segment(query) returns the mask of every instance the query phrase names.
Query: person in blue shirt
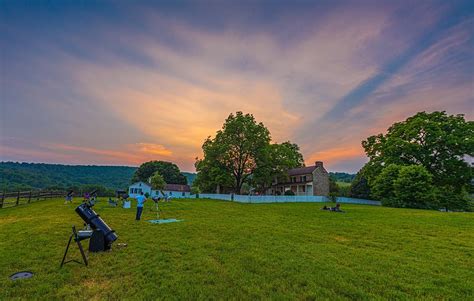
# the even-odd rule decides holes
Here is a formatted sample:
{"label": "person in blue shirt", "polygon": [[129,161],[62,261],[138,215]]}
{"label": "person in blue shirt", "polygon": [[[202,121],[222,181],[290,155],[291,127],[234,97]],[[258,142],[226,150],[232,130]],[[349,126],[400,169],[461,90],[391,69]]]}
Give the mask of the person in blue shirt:
{"label": "person in blue shirt", "polygon": [[140,192],[140,195],[136,197],[137,202],[137,206],[136,221],[138,221],[140,220],[143,209],[144,204],[146,200],[146,198],[143,194],[143,192]]}

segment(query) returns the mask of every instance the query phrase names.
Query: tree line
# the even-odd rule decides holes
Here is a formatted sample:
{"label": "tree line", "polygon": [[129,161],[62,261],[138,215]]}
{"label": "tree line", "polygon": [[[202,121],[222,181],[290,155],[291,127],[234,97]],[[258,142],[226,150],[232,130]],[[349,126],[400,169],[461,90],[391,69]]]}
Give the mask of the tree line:
{"label": "tree line", "polygon": [[192,182],[197,175],[191,173],[181,172],[177,166],[170,162],[152,161],[156,163],[145,162],[141,167],[113,166],[73,165],[35,163],[0,162],[0,190],[8,192],[42,189],[86,191],[98,190],[100,195],[113,195],[116,189],[126,189],[131,183],[144,178],[150,166],[158,167],[166,178],[167,183],[180,184]]}
{"label": "tree line", "polygon": [[356,197],[379,199],[385,206],[432,209],[444,208],[448,210],[472,210],[473,180],[473,167],[469,162],[474,155],[474,122],[465,120],[464,115],[449,115],[444,112],[420,112],[402,122],[396,123],[389,127],[386,134],[380,134],[369,137],[361,143],[369,159],[356,176],[351,187],[351,194]]}
{"label": "tree line", "polygon": [[[404,121],[393,124],[386,133],[369,137],[361,143],[370,161],[354,176],[332,173],[330,184],[331,195],[348,196],[359,198],[381,200],[384,206],[431,209],[471,210],[473,187],[473,167],[467,161],[474,156],[474,122],[464,120],[464,115],[449,115],[444,112],[420,112]],[[240,193],[244,190],[264,193],[271,185],[275,178],[285,178],[289,169],[304,166],[304,160],[297,144],[288,141],[280,144],[272,143],[270,133],[263,123],[258,123],[252,114],[237,113],[228,115],[221,130],[217,131],[215,137],[208,137],[202,146],[204,157],[196,160],[197,179],[195,183],[199,190],[205,192],[216,192],[216,187],[221,188],[221,192],[229,192]],[[336,181],[350,183],[351,185],[338,185]]]}

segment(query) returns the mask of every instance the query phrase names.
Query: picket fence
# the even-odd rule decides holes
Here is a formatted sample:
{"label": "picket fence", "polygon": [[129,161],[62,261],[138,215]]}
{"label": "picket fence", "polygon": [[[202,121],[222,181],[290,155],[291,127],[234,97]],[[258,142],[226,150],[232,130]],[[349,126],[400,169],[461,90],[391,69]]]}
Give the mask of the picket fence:
{"label": "picket fence", "polygon": [[[329,198],[325,196],[284,196],[262,195],[259,196],[255,195],[247,195],[225,194],[200,194],[194,196],[197,198],[212,199],[228,201],[232,201],[242,203],[277,203],[300,202],[310,202],[319,203],[330,202]],[[337,197],[336,202],[340,203],[359,204],[380,206],[381,202],[377,201],[344,197]]]}

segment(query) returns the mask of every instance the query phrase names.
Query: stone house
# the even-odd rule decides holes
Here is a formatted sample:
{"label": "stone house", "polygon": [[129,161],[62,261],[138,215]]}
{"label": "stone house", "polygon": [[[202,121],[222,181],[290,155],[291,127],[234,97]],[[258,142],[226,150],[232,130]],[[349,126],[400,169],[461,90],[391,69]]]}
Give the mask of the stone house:
{"label": "stone house", "polygon": [[325,169],[322,161],[316,161],[315,165],[299,168],[292,169],[288,170],[288,178],[284,181],[279,181],[276,179],[267,193],[273,195],[284,195],[285,191],[291,190],[296,195],[306,195],[310,196],[314,195],[319,196],[329,196],[329,174]]}

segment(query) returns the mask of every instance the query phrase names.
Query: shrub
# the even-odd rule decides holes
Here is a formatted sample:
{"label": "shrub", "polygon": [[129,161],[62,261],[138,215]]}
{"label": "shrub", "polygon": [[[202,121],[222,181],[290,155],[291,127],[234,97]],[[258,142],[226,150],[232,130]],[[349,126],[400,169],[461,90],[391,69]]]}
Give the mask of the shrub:
{"label": "shrub", "polygon": [[398,178],[401,166],[392,164],[384,168],[380,174],[375,178],[371,187],[372,194],[374,198],[380,200],[384,206],[403,207],[398,202],[395,196],[394,185],[395,180]]}
{"label": "shrub", "polygon": [[295,194],[292,190],[288,190],[286,191],[285,191],[284,195],[289,196],[294,196]]}
{"label": "shrub", "polygon": [[463,210],[472,211],[472,205],[470,205],[470,200],[468,192],[464,190],[456,191],[450,187],[439,187],[435,189],[436,197],[439,203],[439,206],[448,210]]}
{"label": "shrub", "polygon": [[420,165],[411,165],[409,166],[405,166],[400,169],[398,177],[393,183],[395,197],[400,207],[415,208],[422,208],[426,209],[431,208],[438,208],[434,193],[434,189],[432,183],[432,176],[426,169],[426,168]]}
{"label": "shrub", "polygon": [[366,178],[358,173],[356,177],[352,183],[351,184],[349,192],[349,196],[355,198],[367,199],[371,199],[371,191],[368,182],[367,178]]}

